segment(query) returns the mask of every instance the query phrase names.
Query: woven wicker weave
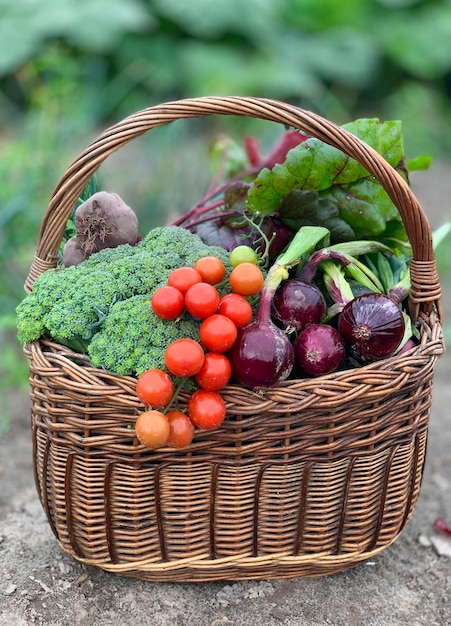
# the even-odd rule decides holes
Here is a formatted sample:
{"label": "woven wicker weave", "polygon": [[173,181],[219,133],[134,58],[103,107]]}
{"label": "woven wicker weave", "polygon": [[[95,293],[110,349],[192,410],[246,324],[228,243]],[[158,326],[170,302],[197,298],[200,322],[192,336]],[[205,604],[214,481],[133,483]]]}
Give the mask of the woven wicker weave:
{"label": "woven wicker weave", "polygon": [[430,227],[421,207],[405,182],[374,150],[336,125],[312,113],[281,102],[253,98],[231,97],[183,100],[153,107],[131,116],[104,132],[66,171],[55,192],[42,223],[36,255],[25,286],[31,291],[35,278],[55,264],[68,217],[86,183],[107,156],[147,130],[183,118],[214,114],[251,116],[286,124],[335,146],[358,161],[379,180],[400,211],[413,249],[410,315],[421,327],[421,345],[401,356],[319,378],[287,381],[270,389],[263,397],[237,385],[224,388],[228,416],[220,430],[197,432],[192,446],[182,451],[167,449],[151,452],[137,442],[132,425],[142,408],[135,395],[135,378],[115,376],[91,366],[87,358],[45,339],[25,346],[31,372],[32,425],[36,486],[52,529],[63,549],[80,561],[115,573],[156,581],[192,581],[284,578],[298,576],[317,576],[337,572],[376,555],[395,540],[411,516],[418,497],[425,458],[434,364],[443,351],[440,317],[440,287],[433,254]]}

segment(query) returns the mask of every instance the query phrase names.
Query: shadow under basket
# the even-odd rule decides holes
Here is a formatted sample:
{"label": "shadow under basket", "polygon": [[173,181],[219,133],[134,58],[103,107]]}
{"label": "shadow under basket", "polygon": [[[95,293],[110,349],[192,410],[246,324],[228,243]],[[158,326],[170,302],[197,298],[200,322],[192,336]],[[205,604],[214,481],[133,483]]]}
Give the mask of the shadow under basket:
{"label": "shadow under basket", "polygon": [[151,452],[138,443],[133,428],[137,416],[143,409],[135,394],[136,379],[113,375],[92,366],[86,357],[45,339],[24,346],[30,364],[33,452],[36,486],[51,527],[62,548],[80,562],[115,573],[153,581],[192,582],[223,580],[272,579],[333,574],[373,557],[392,543],[411,517],[418,497],[425,460],[434,365],[444,350],[439,307],[440,289],[433,257],[430,228],[422,210],[406,183],[374,150],[333,123],[291,105],[263,99],[230,97],[183,100],[146,109],[110,128],[75,161],[58,185],[42,225],[37,252],[26,283],[29,291],[38,275],[56,265],[57,253],[69,214],[87,181],[107,155],[147,130],[183,117],[218,114],[252,116],[286,124],[329,143],[361,162],[382,184],[401,213],[412,247],[410,314],[420,331],[420,344],[404,354],[361,367],[316,378],[284,381],[260,395],[236,384],[222,390],[228,417],[217,431],[197,431],[193,443],[185,450],[163,449]]}

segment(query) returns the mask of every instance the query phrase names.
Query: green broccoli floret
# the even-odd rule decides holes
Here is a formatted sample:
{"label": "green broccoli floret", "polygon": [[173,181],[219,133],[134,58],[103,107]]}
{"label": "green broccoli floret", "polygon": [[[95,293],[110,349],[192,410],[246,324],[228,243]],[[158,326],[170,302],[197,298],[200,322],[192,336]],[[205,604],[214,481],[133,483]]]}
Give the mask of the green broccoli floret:
{"label": "green broccoli floret", "polygon": [[[171,270],[184,265],[192,266],[201,256],[214,255],[221,259],[229,273],[231,269],[228,252],[221,248],[208,246],[197,236],[180,227],[170,226],[155,228],[136,246],[125,245],[99,251],[77,266],[47,271],[36,280],[32,291],[17,308],[18,340],[23,343],[34,341],[45,335],[78,351],[88,351],[95,364],[117,373],[134,373],[146,369],[146,363],[157,361],[154,351],[161,357],[160,345],[155,342],[155,337],[161,336],[165,346],[173,338],[192,335],[192,326],[198,327],[199,322],[184,320],[173,324],[163,323],[154,316],[149,319],[145,316],[150,314],[149,298],[155,290],[166,283]],[[124,345],[127,336],[132,343],[135,336],[139,347],[139,357],[126,347],[112,348],[114,341],[104,338],[113,335],[112,327]],[[147,345],[148,357],[144,355],[142,349],[144,337],[150,338],[145,324],[152,324],[152,339]],[[133,312],[137,306],[139,315]],[[101,358],[104,349],[106,358]],[[114,314],[112,323],[109,317]]]}
{"label": "green broccoli floret", "polygon": [[61,270],[49,270],[40,276],[35,283],[33,290],[17,308],[17,324],[19,341],[24,342],[34,341],[44,334],[65,343],[71,338],[89,340],[94,334],[113,302],[117,299],[118,287],[108,271],[104,268],[89,272],[79,265]]}
{"label": "green broccoli floret", "polygon": [[163,254],[169,250],[179,255],[185,265],[192,266],[200,257],[211,255],[216,256],[222,260],[228,269],[230,268],[229,253],[224,249],[219,246],[209,246],[202,241],[198,236],[186,230],[179,227],[171,226],[153,228],[144,239],[140,242],[139,247],[143,248],[153,255],[158,255]]}
{"label": "green broccoli floret", "polygon": [[168,344],[181,337],[188,337],[199,341],[199,321],[190,318],[171,321],[164,321],[157,317],[151,309],[148,296],[135,296],[126,300],[118,302],[113,305],[100,330],[91,340],[88,350],[91,364],[121,375],[138,375],[150,368],[164,368],[164,353]]}

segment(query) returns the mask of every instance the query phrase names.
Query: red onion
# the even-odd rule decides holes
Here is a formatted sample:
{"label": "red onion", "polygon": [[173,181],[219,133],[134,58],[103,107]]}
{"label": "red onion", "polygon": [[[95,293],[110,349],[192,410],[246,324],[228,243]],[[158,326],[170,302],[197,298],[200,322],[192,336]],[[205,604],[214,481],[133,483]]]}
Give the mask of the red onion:
{"label": "red onion", "polygon": [[336,329],[329,325],[325,324],[312,324],[306,328],[299,334],[294,343],[295,357],[297,363],[303,371],[312,376],[317,376],[330,373],[336,370],[343,360],[345,355],[345,343],[341,335]]}
{"label": "red onion", "polygon": [[352,356],[363,362],[371,362],[386,358],[392,355],[400,344],[404,336],[405,326],[403,315],[399,307],[389,296],[378,293],[366,293],[356,297],[345,305],[338,319],[338,329],[348,345]]}
{"label": "red onion", "polygon": [[327,310],[326,302],[320,290],[315,286],[306,282],[294,279],[289,279],[280,286],[275,293],[272,304],[272,314],[274,321],[288,332],[295,331],[300,331],[310,324],[315,324],[321,322],[325,315]]}
{"label": "red onion", "polygon": [[286,379],[291,372],[294,362],[294,352],[293,347],[286,335],[269,320],[257,319],[242,330],[238,330],[238,336],[228,355],[231,363],[234,376],[240,383],[250,388],[258,390],[267,388]]}
{"label": "red onion", "polygon": [[280,255],[268,272],[264,285],[260,294],[260,300],[254,321],[244,328],[240,329],[236,340],[228,355],[231,362],[233,375],[242,384],[256,390],[265,389],[287,378],[291,372],[294,362],[294,349],[286,334],[271,321],[271,310],[273,297],[281,283],[289,278],[289,269],[297,264],[305,253],[310,250],[328,235],[328,231],[322,227],[316,227],[304,226],[299,229],[287,250]]}

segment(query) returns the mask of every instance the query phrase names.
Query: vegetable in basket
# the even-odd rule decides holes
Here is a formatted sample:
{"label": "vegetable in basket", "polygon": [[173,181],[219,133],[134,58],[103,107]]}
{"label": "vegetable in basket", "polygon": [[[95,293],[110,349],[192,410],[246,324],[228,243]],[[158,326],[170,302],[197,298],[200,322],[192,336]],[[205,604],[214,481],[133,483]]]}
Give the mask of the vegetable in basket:
{"label": "vegetable in basket", "polygon": [[[204,198],[173,223],[198,234],[209,245],[216,244],[230,250],[243,243],[254,247],[267,261],[272,262],[288,244],[302,225],[325,226],[330,232],[331,244],[358,239],[375,239],[389,242],[402,251],[408,253],[408,239],[399,213],[383,187],[359,162],[320,140],[287,130],[297,136],[295,145],[280,139],[284,149],[275,160],[249,157],[250,165],[227,179],[220,178],[221,171],[228,173],[226,149],[218,174],[219,180],[214,180]],[[405,160],[400,121],[382,121],[376,119],[359,119],[342,127],[346,130],[361,139],[377,151],[406,179],[409,165]]]}
{"label": "vegetable in basket", "polygon": [[345,354],[345,342],[342,336],[333,326],[326,324],[311,324],[302,330],[296,338],[294,342],[295,359],[302,371],[311,376],[317,376],[327,374],[336,370],[343,361]]}
{"label": "vegetable in basket", "polygon": [[292,344],[286,334],[274,324],[271,317],[272,309],[272,300],[280,284],[289,277],[289,269],[298,264],[303,256],[310,251],[323,240],[329,236],[329,231],[325,228],[304,226],[299,230],[285,252],[280,255],[274,264],[270,267],[260,294],[259,304],[254,321],[244,328],[240,329],[236,340],[229,354],[234,375],[239,382],[248,387],[255,389],[264,389],[286,379],[290,375],[294,362],[294,352]]}
{"label": "vegetable in basket", "polygon": [[138,219],[134,211],[117,194],[104,191],[99,191],[90,196],[76,208],[74,215],[75,235],[66,242],[63,251],[63,264],[67,267],[78,264],[87,258],[93,253],[105,248],[113,248],[123,244],[135,244],[138,239]]}
{"label": "vegetable in basket", "polygon": [[[440,326],[432,306],[440,300],[437,280],[424,305],[412,307],[412,317],[423,325],[421,350],[413,358],[390,363],[311,382],[298,380],[267,391],[267,401],[234,386],[223,393],[229,418],[223,429],[213,434],[199,433],[199,441],[185,453],[162,450],[153,455],[138,445],[139,431],[152,449],[164,441],[173,448],[170,425],[158,414],[159,430],[149,418],[135,419],[138,400],[127,393],[134,381],[106,375],[93,407],[89,380],[97,376],[85,359],[46,341],[25,349],[32,361],[32,398],[38,405],[32,409],[36,481],[53,529],[64,548],[78,559],[149,580],[226,578],[261,577],[329,574],[359,562],[392,543],[411,514],[417,496],[425,452],[428,411],[423,409],[430,392],[432,367],[439,353]],[[349,151],[367,164],[373,153],[316,115],[267,100],[232,98],[198,98],[183,102],[168,103],[132,117],[102,135],[91,158],[86,150],[63,179],[65,192],[81,185],[80,174],[138,134],[176,118],[218,112],[260,116],[292,122],[321,137],[326,133],[337,146],[351,144]],[[205,389],[192,393],[183,439],[176,447],[184,447],[192,438],[194,421],[198,429],[216,427],[226,413],[220,395]],[[396,185],[396,202],[412,237],[419,261],[430,261],[430,232],[406,185]],[[377,159],[370,171],[379,172],[387,188],[400,180]],[[238,538],[232,529],[248,525],[251,513],[252,532]],[[409,206],[413,209],[424,228],[415,228],[410,219]],[[419,393],[427,399],[418,408],[418,418],[411,413]],[[42,401],[59,384],[58,402]],[[26,284],[32,285],[35,270],[42,266],[37,258]],[[68,503],[68,515],[59,515],[61,501]],[[47,219],[42,232],[45,236],[54,221]],[[125,326],[121,339],[136,325]],[[57,242],[53,241],[49,251],[54,256]],[[120,526],[126,534],[108,531]],[[49,206],[52,215],[58,198]],[[181,409],[187,395],[180,395]],[[160,320],[170,326],[178,322]],[[149,515],[157,521],[149,526]],[[286,546],[294,546],[288,557]]]}
{"label": "vegetable in basket", "polygon": [[94,365],[121,375],[137,374],[151,367],[163,365],[163,352],[168,343],[180,337],[198,338],[199,324],[191,319],[165,322],[154,314],[150,306],[150,297],[153,291],[165,284],[172,270],[184,265],[194,265],[199,258],[210,255],[220,258],[229,272],[231,268],[227,252],[221,248],[207,246],[200,238],[184,229],[172,226],[155,228],[135,247],[127,244],[102,250],[92,255],[81,264],[63,269],[48,270],[38,277],[31,292],[17,307],[18,338],[23,344],[46,336],[79,352],[88,352]]}
{"label": "vegetable in basket", "polygon": [[[338,314],[337,327],[346,343],[351,358],[357,359],[358,363],[372,362],[392,355],[410,339],[413,331],[408,316],[402,309],[402,304],[410,291],[410,277],[407,260],[396,257],[390,249],[382,243],[373,241],[355,241],[335,245],[315,252],[300,270],[300,277],[307,282],[312,282],[318,268],[322,268],[322,278],[325,288],[333,302],[328,311],[327,318],[331,319]],[[363,263],[362,258],[367,258],[367,264]]]}
{"label": "vegetable in basket", "polygon": [[[173,269],[194,264],[198,258],[213,255],[227,262],[229,273],[231,262],[225,250],[252,242],[262,261],[271,262],[270,250],[279,250],[294,240],[299,228],[323,222],[333,239],[348,239],[364,231],[390,240],[402,256],[409,247],[400,217],[380,184],[357,162],[320,141],[311,139],[296,131],[287,131],[268,158],[260,158],[254,142],[247,140],[246,146],[250,167],[221,184],[218,178],[201,202],[175,222],[184,228],[174,226],[155,229],[136,246],[135,218],[130,216],[129,209],[118,196],[104,192],[92,193],[74,212],[76,238],[68,243],[76,254],[91,255],[80,265],[46,273],[38,278],[32,292],[18,308],[19,339],[26,343],[45,335],[80,352],[88,352],[92,364],[119,374],[138,374],[151,366],[163,366],[163,346],[180,337],[198,338],[199,324],[188,316],[178,321],[179,308],[175,307],[166,325],[147,305],[146,298],[162,286]],[[358,120],[345,128],[374,147],[400,171],[404,171],[403,149],[399,123],[374,120]],[[117,244],[118,239],[110,240],[114,224],[106,224],[107,204],[113,198],[112,220],[123,214],[125,226],[121,234],[129,243],[91,253],[100,247]],[[217,223],[231,216],[239,221],[244,230],[225,244],[222,240],[223,228]],[[318,309],[312,317],[296,324],[298,333],[307,324],[321,322],[324,315],[324,304],[318,294]],[[207,227],[211,235],[207,240],[223,244],[225,249],[210,246],[189,231]],[[285,376],[290,368],[287,361],[284,375],[279,362],[263,386],[270,386]],[[294,319],[283,322],[288,300],[280,297],[282,313],[277,313],[281,327],[296,325]],[[232,290],[249,297],[251,292],[242,290],[234,284],[234,270],[231,275]],[[285,333],[270,332],[271,337],[281,336],[281,344],[288,344]],[[264,307],[268,292],[266,287],[261,299],[260,312]],[[246,230],[253,235],[248,240],[241,237]],[[276,273],[273,264],[269,273],[273,278]],[[273,316],[277,309],[273,305],[270,309]]]}
{"label": "vegetable in basket", "polygon": [[[289,377],[294,366],[296,375],[320,376],[336,370],[344,360],[346,351],[356,365],[388,357],[409,340],[413,331],[401,307],[409,288],[409,275],[407,265],[399,259],[393,260],[393,266],[404,269],[388,277],[388,269],[380,259],[395,256],[390,248],[378,241],[357,241],[335,244],[310,253],[321,239],[328,239],[329,231],[323,227],[302,226],[287,249],[269,269],[260,298],[255,320],[239,332],[237,340],[229,353],[235,378],[244,385],[257,390],[263,390]],[[378,272],[365,265],[360,259],[370,254],[377,259],[377,266],[385,269],[384,286]],[[319,286],[321,282],[331,304],[328,308]],[[337,329],[328,324],[338,315]],[[318,285],[312,283],[316,277]]]}

